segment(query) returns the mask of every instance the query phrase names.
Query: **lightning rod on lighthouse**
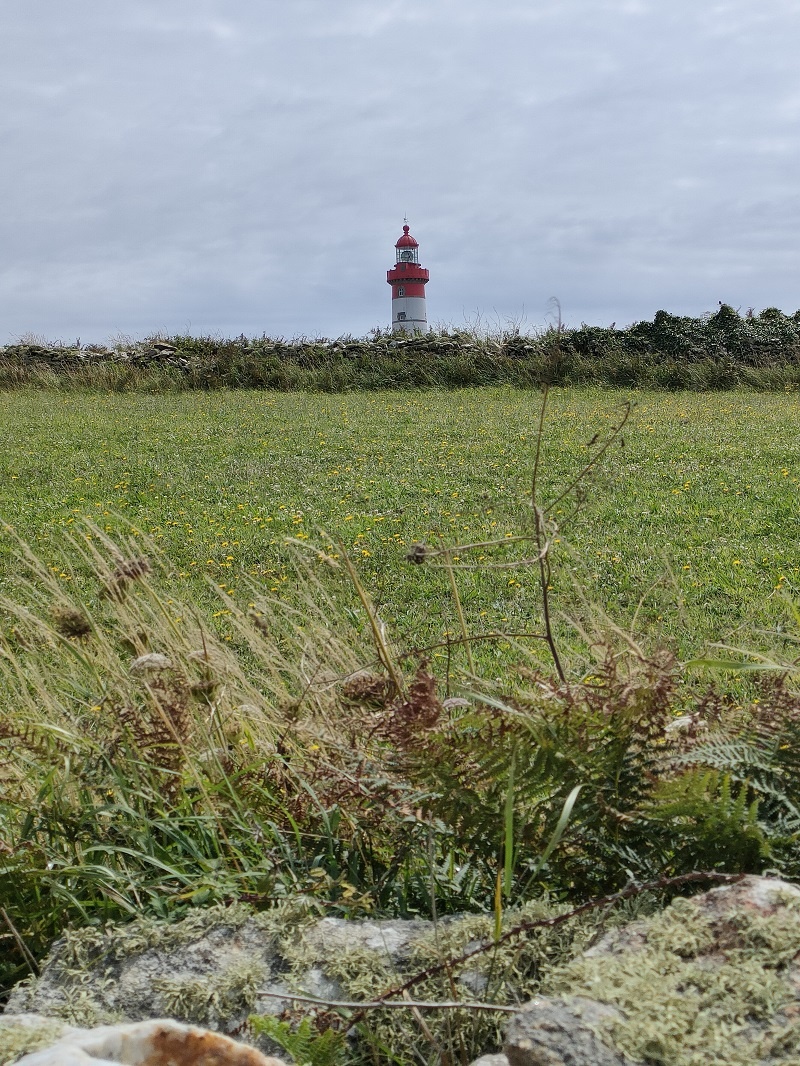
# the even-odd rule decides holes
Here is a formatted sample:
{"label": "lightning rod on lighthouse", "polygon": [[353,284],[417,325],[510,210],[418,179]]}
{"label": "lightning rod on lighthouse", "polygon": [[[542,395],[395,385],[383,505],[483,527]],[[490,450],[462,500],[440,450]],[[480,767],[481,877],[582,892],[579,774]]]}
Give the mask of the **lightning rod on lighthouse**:
{"label": "lightning rod on lighthouse", "polygon": [[426,310],[425,287],[429,279],[429,271],[419,265],[419,244],[409,233],[410,226],[406,223],[403,227],[403,234],[396,243],[396,265],[387,272],[387,282],[392,286],[392,330],[412,333],[428,331]]}

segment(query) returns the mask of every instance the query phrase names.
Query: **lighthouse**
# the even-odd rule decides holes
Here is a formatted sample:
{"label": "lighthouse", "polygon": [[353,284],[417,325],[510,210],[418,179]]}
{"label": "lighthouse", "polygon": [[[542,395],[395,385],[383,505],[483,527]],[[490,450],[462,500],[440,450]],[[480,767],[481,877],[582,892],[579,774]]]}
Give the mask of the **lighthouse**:
{"label": "lighthouse", "polygon": [[426,311],[425,286],[429,279],[429,271],[419,265],[419,243],[410,235],[408,222],[403,227],[403,235],[396,241],[396,265],[387,272],[387,282],[392,286],[392,331],[419,332],[427,332],[428,328]]}

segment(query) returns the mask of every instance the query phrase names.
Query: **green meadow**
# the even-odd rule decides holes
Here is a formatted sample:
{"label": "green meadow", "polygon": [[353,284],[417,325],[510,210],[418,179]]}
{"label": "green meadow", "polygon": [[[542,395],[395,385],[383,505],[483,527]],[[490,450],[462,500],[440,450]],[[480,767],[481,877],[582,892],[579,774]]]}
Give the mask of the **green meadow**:
{"label": "green meadow", "polygon": [[[493,387],[458,390],[322,394],[216,390],[144,394],[19,389],[1,394],[0,529],[0,914],[15,935],[0,938],[0,994],[29,973],[61,932],[139,917],[175,920],[200,907],[244,901],[259,910],[344,917],[480,914],[487,946],[520,918],[651,885],[648,907],[693,878],[770,869],[800,879],[800,697],[797,692],[800,400],[798,392],[673,393],[556,387],[549,395],[541,432],[542,393]],[[363,1024],[350,1063],[467,1061],[499,1044],[496,1020],[432,1018],[438,1050],[423,1056],[416,1025],[377,1014]],[[538,947],[522,963],[516,945],[510,955],[486,955],[486,1001],[522,1002],[546,987]],[[538,452],[539,529],[550,539],[549,603],[563,677],[558,678],[546,643],[530,488]],[[453,971],[419,987],[427,999],[453,997]],[[558,931],[551,958],[566,961],[584,941]],[[351,998],[365,995],[361,975],[343,990]]]}
{"label": "green meadow", "polygon": [[[66,582],[81,582],[81,571],[64,562],[65,534],[85,537],[87,520],[113,535],[133,528],[157,544],[189,597],[207,606],[224,633],[226,607],[215,597],[215,587],[245,601],[255,585],[291,602],[297,590],[290,556],[306,547],[350,554],[386,625],[408,646],[435,644],[457,624],[445,572],[410,565],[404,557],[414,542],[450,547],[470,631],[526,631],[540,623],[535,567],[497,567],[533,554],[529,544],[511,539],[531,532],[530,483],[541,396],[536,390],[488,388],[446,392],[388,392],[330,395],[252,391],[142,395],[19,390],[0,394],[4,444],[0,464],[0,516]],[[540,499],[546,504],[581,468],[591,451],[588,443],[619,420],[623,403],[633,401],[625,432],[590,478],[577,515],[566,502],[551,515],[560,526],[554,550],[554,607],[574,621],[602,615],[649,646],[660,642],[689,657],[716,640],[752,647],[773,647],[800,572],[798,486],[800,465],[800,397],[796,392],[699,394],[571,388],[551,391],[544,428]],[[5,536],[0,564],[7,580],[16,568],[13,537]],[[509,540],[506,544],[458,553],[459,545]],[[572,625],[559,615],[559,630],[568,641]]]}

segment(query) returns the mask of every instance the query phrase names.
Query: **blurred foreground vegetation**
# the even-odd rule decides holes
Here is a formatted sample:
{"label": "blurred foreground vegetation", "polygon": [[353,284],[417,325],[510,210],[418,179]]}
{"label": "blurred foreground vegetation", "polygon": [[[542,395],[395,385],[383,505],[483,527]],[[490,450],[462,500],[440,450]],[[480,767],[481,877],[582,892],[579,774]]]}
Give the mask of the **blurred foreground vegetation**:
{"label": "blurred foreground vegetation", "polygon": [[[383,622],[349,557],[313,545],[293,562],[297,596],[291,605],[253,580],[237,596],[217,589],[230,631],[222,637],[154,544],[140,538],[109,538],[97,525],[87,525],[66,541],[64,563],[88,575],[80,589],[19,542],[13,592],[1,598],[0,693],[5,711],[0,727],[0,914],[10,933],[0,941],[0,977],[6,987],[26,974],[66,925],[85,926],[144,914],[173,920],[195,907],[241,900],[264,910],[289,901],[321,914],[430,917],[463,911],[494,912],[499,930],[504,912],[543,898],[564,907],[629,885],[695,871],[777,871],[800,879],[800,697],[792,649],[800,640],[800,613],[786,595],[782,647],[771,656],[724,649],[683,664],[667,651],[646,651],[601,614],[574,637],[574,646],[553,645],[546,615],[532,620],[530,632],[472,635],[459,609],[459,572],[446,548],[415,545],[408,566],[445,569],[461,624],[447,639],[445,659],[433,659],[430,648],[403,649]],[[501,638],[515,659],[500,680],[476,670],[473,646]],[[547,545],[539,595],[551,601],[551,547]],[[538,571],[529,544],[516,543],[524,567]],[[544,534],[552,539],[553,525],[537,510]],[[502,539],[485,549],[505,551]]]}

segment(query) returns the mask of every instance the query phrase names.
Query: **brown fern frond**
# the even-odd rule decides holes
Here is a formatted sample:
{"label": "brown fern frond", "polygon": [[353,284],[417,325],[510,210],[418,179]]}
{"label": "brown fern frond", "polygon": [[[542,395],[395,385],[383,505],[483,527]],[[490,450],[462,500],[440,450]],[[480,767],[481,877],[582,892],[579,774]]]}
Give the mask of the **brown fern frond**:
{"label": "brown fern frond", "polygon": [[193,723],[191,709],[191,687],[185,680],[165,671],[157,676],[149,678],[139,699],[113,707],[118,728],[112,746],[124,736],[145,762],[160,777],[166,798],[173,799],[186,761],[186,749],[191,739]]}
{"label": "brown fern frond", "polygon": [[391,697],[391,687],[388,680],[385,676],[365,672],[357,674],[349,678],[342,684],[341,695],[345,703],[372,708],[385,709]]}
{"label": "brown fern frond", "polygon": [[444,708],[437,695],[437,680],[427,669],[428,663],[424,660],[419,666],[414,678],[408,686],[406,692],[399,696],[391,705],[382,725],[382,733],[401,750],[413,749],[425,743],[426,735],[437,726],[444,712]]}
{"label": "brown fern frond", "polygon": [[56,755],[61,756],[72,753],[73,748],[67,740],[50,732],[36,724],[13,725],[8,721],[0,721],[0,744],[6,751],[15,751],[23,749],[42,761],[48,761]]}

